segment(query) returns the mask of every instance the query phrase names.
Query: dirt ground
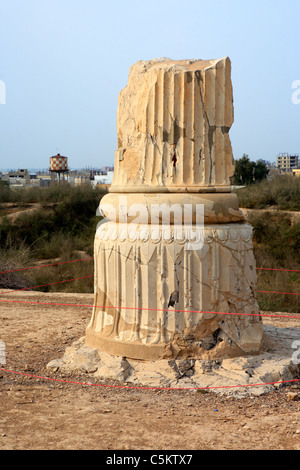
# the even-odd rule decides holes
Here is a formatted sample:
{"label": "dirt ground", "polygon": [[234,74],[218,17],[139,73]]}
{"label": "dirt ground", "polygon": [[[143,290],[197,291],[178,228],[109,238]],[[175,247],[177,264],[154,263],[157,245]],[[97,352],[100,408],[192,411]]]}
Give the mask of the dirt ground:
{"label": "dirt ground", "polygon": [[[34,292],[19,292],[9,293],[0,290],[0,300],[9,300],[14,302],[0,302],[0,340],[6,344],[6,364],[0,372],[0,450],[168,450],[283,450],[300,450],[300,381],[263,396],[239,399],[220,396],[212,392],[147,390],[122,388],[122,384],[98,382],[91,386],[82,385],[77,382],[92,381],[84,375],[69,377],[47,371],[46,366],[49,361],[62,357],[67,346],[85,335],[85,329],[91,317],[93,296],[84,294],[41,294]],[[283,319],[264,321],[277,326],[299,326],[299,319]],[[51,305],[47,302],[84,305],[82,307],[66,305]],[[26,375],[19,375],[6,371],[16,371]]]}

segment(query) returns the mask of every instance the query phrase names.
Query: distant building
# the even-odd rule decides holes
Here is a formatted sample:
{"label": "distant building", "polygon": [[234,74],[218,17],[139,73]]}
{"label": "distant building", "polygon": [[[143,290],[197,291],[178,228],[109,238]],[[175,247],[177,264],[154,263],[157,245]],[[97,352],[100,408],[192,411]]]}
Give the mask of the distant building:
{"label": "distant building", "polygon": [[300,168],[296,169],[295,169],[291,172],[293,172],[293,176],[300,177]]}
{"label": "distant building", "polygon": [[8,173],[8,177],[11,178],[17,178],[24,179],[29,176],[28,170],[26,169],[19,169],[16,171],[11,171]]}
{"label": "distant building", "polygon": [[114,171],[114,167],[110,166],[105,166],[100,169],[104,172],[107,172]]}
{"label": "distant building", "polygon": [[56,185],[59,181],[62,174],[62,183],[69,184],[73,186],[91,184],[92,187],[99,186],[110,186],[113,176],[114,170],[114,166],[107,166],[97,169],[79,169],[71,170],[68,166],[68,159],[59,155],[50,158],[50,168],[41,170],[42,169],[22,169],[0,172],[0,176],[1,184],[7,184],[12,188],[47,187],[51,185]]}
{"label": "distant building", "polygon": [[10,171],[5,174],[2,174],[2,180],[7,182],[11,188],[19,188],[42,187],[49,186],[51,182],[51,177],[49,174],[37,172],[30,172],[26,169],[20,169],[16,171]]}
{"label": "distant building", "polygon": [[104,171],[99,174],[95,174],[94,177],[94,185],[100,184],[105,185],[110,185],[112,182],[114,171]]}
{"label": "distant building", "polygon": [[75,185],[79,185],[90,184],[90,179],[88,175],[77,175],[79,176],[74,176],[74,183]]}
{"label": "distant building", "polygon": [[19,169],[16,171],[9,171],[7,176],[10,187],[16,186],[16,187],[20,186],[24,186],[24,185],[29,183],[30,181],[30,175],[27,169]]}
{"label": "distant building", "polygon": [[37,178],[39,183],[39,186],[42,187],[49,187],[51,185],[52,179],[50,175],[48,174],[38,174]]}
{"label": "distant building", "polygon": [[287,153],[282,153],[277,156],[277,167],[280,173],[292,172],[294,169],[298,169],[299,167],[299,156],[298,154],[290,155]]}

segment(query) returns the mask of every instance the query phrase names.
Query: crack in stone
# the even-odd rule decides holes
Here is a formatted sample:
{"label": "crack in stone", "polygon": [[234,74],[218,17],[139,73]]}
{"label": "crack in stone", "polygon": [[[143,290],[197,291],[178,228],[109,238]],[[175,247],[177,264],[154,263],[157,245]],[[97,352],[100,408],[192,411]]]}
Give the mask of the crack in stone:
{"label": "crack in stone", "polygon": [[[194,279],[198,284],[208,288],[209,289],[214,289],[219,295],[223,297],[222,301],[226,301],[230,305],[234,306],[238,303],[244,303],[246,307],[249,303],[249,299],[243,299],[239,297],[231,292],[224,291],[221,288],[199,280],[198,276],[186,267],[181,265],[182,261],[173,265],[184,270],[185,270],[194,277]],[[133,258],[128,255],[126,256],[114,247],[108,249],[104,249],[104,251],[114,252],[135,263],[137,269],[141,266],[148,266],[148,263],[142,262],[141,258],[137,257]],[[177,269],[174,269],[175,274],[178,288],[179,293],[180,292],[179,281]],[[162,274],[160,268],[151,266],[152,270],[158,274]],[[251,286],[246,278],[244,277],[245,280],[252,293],[251,298],[255,299]],[[230,311],[228,314],[235,313]],[[233,307],[229,307],[231,311]],[[214,313],[211,314],[215,315]],[[118,307],[115,308],[118,309]]]}

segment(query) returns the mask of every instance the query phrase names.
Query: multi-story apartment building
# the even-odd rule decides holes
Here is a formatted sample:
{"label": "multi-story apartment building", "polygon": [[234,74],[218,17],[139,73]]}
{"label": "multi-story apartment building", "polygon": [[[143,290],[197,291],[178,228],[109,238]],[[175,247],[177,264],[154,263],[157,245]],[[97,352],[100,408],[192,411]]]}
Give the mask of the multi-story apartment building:
{"label": "multi-story apartment building", "polygon": [[294,168],[295,169],[299,168],[299,156],[298,154],[290,155],[287,153],[282,153],[277,156],[277,167],[280,172],[280,173],[287,172],[292,172]]}

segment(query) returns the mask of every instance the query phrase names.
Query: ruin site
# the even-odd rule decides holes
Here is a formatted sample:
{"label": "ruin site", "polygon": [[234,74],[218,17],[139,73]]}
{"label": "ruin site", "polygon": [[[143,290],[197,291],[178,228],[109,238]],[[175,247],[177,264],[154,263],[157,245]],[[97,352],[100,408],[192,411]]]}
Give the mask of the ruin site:
{"label": "ruin site", "polygon": [[300,450],[299,392],[300,388],[300,337],[299,316],[287,313],[261,311],[257,301],[257,272],[252,240],[253,230],[231,184],[234,164],[229,134],[234,118],[231,60],[226,57],[216,60],[173,60],[164,58],[137,62],[130,69],[127,86],[120,92],[117,116],[118,147],[115,153],[114,177],[108,193],[101,199],[99,210],[103,218],[96,231],[94,245],[94,294],[48,293],[15,291],[13,298],[5,289],[1,290],[1,339],[5,344],[6,360],[0,371],[0,449],[172,450],[271,449]]}

